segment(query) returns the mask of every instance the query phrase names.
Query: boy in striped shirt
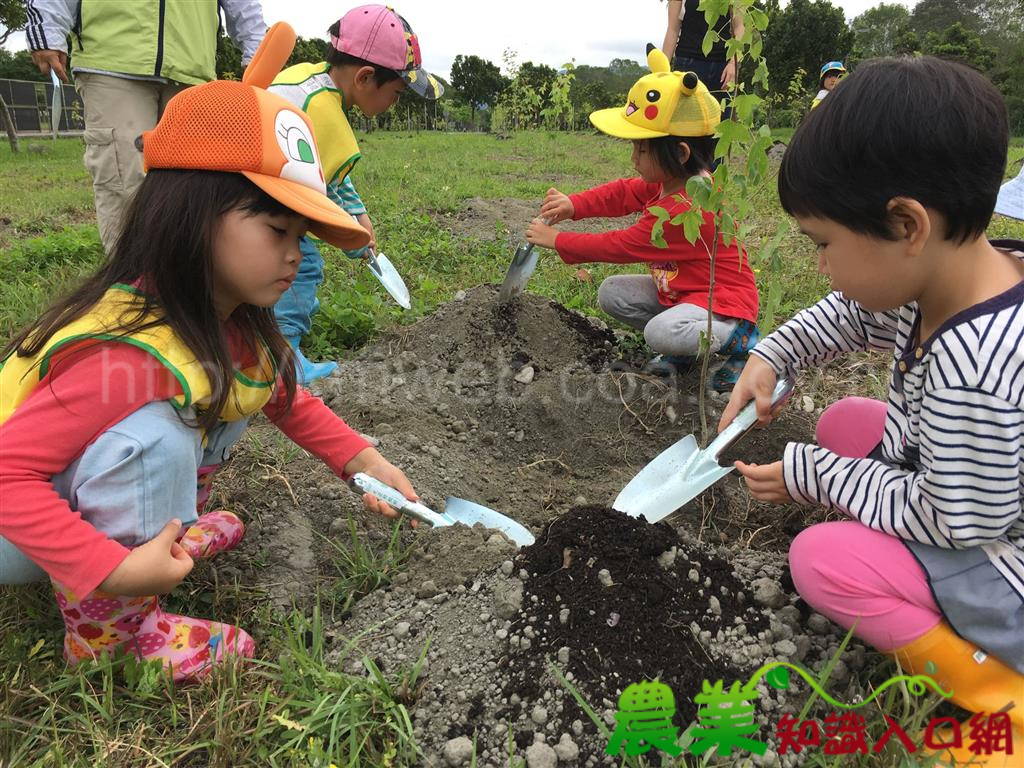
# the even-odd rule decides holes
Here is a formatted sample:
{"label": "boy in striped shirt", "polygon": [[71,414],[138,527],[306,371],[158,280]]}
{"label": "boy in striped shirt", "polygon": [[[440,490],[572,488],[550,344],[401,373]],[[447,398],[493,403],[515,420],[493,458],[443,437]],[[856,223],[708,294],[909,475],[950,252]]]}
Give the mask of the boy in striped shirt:
{"label": "boy in striped shirt", "polygon": [[1008,120],[1003,100],[987,78],[964,66],[928,57],[877,60],[859,67],[796,131],[779,170],[781,204],[817,246],[820,271],[829,275],[835,291],[779,328],[755,348],[721,419],[723,428],[746,402],[755,398],[763,422],[770,420],[769,395],[778,376],[821,365],[843,353],[867,349],[893,351],[894,363],[887,403],[850,397],[825,410],[817,426],[817,445],[789,443],[782,461],[762,466],[737,463],[755,499],[817,504],[846,513],[853,521],[823,523],[806,529],[792,543],[789,562],[798,592],[818,611],[900,661],[903,668],[922,674],[929,660],[939,668],[935,678],[966,710],[995,716],[989,723],[1024,735],[1024,263],[1024,242],[985,239],[1007,160]]}

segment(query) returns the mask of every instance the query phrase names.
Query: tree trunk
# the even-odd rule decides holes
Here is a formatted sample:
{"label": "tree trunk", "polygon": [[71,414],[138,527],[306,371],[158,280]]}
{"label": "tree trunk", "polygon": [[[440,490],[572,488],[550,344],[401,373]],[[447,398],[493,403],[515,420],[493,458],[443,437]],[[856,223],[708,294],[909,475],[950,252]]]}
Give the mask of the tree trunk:
{"label": "tree trunk", "polygon": [[19,141],[15,129],[14,121],[7,104],[1,95],[0,98],[0,118],[3,122],[7,133],[9,142],[13,153],[18,153],[19,149]]}

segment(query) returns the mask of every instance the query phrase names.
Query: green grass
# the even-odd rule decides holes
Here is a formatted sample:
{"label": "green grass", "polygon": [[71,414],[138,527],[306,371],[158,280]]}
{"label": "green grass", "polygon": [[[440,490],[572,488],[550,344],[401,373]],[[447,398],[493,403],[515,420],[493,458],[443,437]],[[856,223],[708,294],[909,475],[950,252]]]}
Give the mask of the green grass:
{"label": "green grass", "polygon": [[[327,664],[318,614],[273,614],[263,598],[239,585],[214,586],[199,575],[166,599],[169,610],[195,611],[240,623],[256,635],[261,661],[242,670],[223,668],[206,683],[173,694],[164,678],[121,660],[67,670],[60,656],[62,625],[48,590],[42,587],[0,589],[0,768],[47,766],[327,766],[331,759],[340,766],[420,765],[407,714],[418,684],[418,662],[384,676],[366,660],[366,674],[349,675]],[[414,296],[413,310],[405,314],[386,298],[363,266],[328,248],[328,279],[320,295],[323,307],[310,342],[312,356],[341,354],[381,331],[424,315],[461,288],[500,280],[512,255],[504,240],[461,241],[440,225],[444,214],[458,214],[468,198],[521,198],[539,202],[550,185],[571,192],[630,172],[628,143],[589,135],[522,133],[503,141],[489,135],[377,133],[361,138],[364,157],[354,176],[373,217],[382,249],[397,263]],[[0,145],[0,334],[6,339],[54,297],[96,266],[102,254],[93,219],[91,187],[81,160],[82,142],[70,139],[44,143],[51,152],[11,154],[6,144]],[[752,246],[771,238],[783,222],[777,261],[755,264],[770,327],[825,294],[828,283],[816,274],[813,247],[787,222],[770,184],[759,192]],[[322,611],[340,613],[353,596],[390,579],[405,557],[394,538],[376,547],[350,534],[333,541],[337,551],[333,588],[321,595]],[[581,282],[550,253],[543,257],[530,289],[595,314],[599,280],[615,270],[597,265],[592,283]],[[277,443],[250,446],[253,460],[275,468],[295,454]],[[920,702],[894,698],[884,706],[903,723],[913,723],[927,712]],[[1024,238],[1024,224],[999,217],[992,223],[991,236]],[[887,756],[842,764],[896,768],[900,760]],[[528,222],[510,219],[496,226],[504,233],[520,234]],[[1024,139],[1015,139],[1010,155],[1013,170],[1024,156]],[[871,728],[885,727],[876,710]]]}

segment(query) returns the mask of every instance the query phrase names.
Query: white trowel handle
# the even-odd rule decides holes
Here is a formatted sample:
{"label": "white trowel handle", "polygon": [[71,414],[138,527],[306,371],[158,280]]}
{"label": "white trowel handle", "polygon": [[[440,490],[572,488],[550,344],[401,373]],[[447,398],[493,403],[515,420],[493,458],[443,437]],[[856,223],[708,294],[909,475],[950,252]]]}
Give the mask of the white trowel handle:
{"label": "white trowel handle", "polygon": [[[756,402],[751,400],[737,415],[733,420],[705,450],[717,459],[719,455],[739,442],[756,424],[758,420],[756,408]],[[785,402],[793,392],[794,384],[788,377],[783,376],[778,379],[772,394],[771,403],[772,409]]]}
{"label": "white trowel handle", "polygon": [[449,524],[444,517],[422,504],[407,499],[403,494],[379,480],[363,473],[356,473],[348,482],[351,487],[362,494],[372,494],[398,511],[402,514],[433,526],[445,525]]}

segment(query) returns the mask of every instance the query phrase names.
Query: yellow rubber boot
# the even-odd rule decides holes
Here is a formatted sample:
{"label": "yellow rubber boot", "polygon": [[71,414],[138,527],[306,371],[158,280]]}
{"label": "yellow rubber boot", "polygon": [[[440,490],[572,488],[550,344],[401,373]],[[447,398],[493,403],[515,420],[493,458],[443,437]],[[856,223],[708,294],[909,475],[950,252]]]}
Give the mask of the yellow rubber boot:
{"label": "yellow rubber boot", "polygon": [[1006,711],[1012,724],[1013,755],[1003,751],[989,755],[977,754],[968,750],[967,743],[971,728],[969,721],[960,725],[965,746],[943,750],[949,765],[984,765],[990,768],[1024,768],[1024,676],[955,633],[947,623],[942,622],[911,643],[890,651],[903,669],[913,674],[926,674],[927,662],[932,662],[937,669],[931,676],[942,689],[952,692],[951,701],[964,709],[986,715]]}

